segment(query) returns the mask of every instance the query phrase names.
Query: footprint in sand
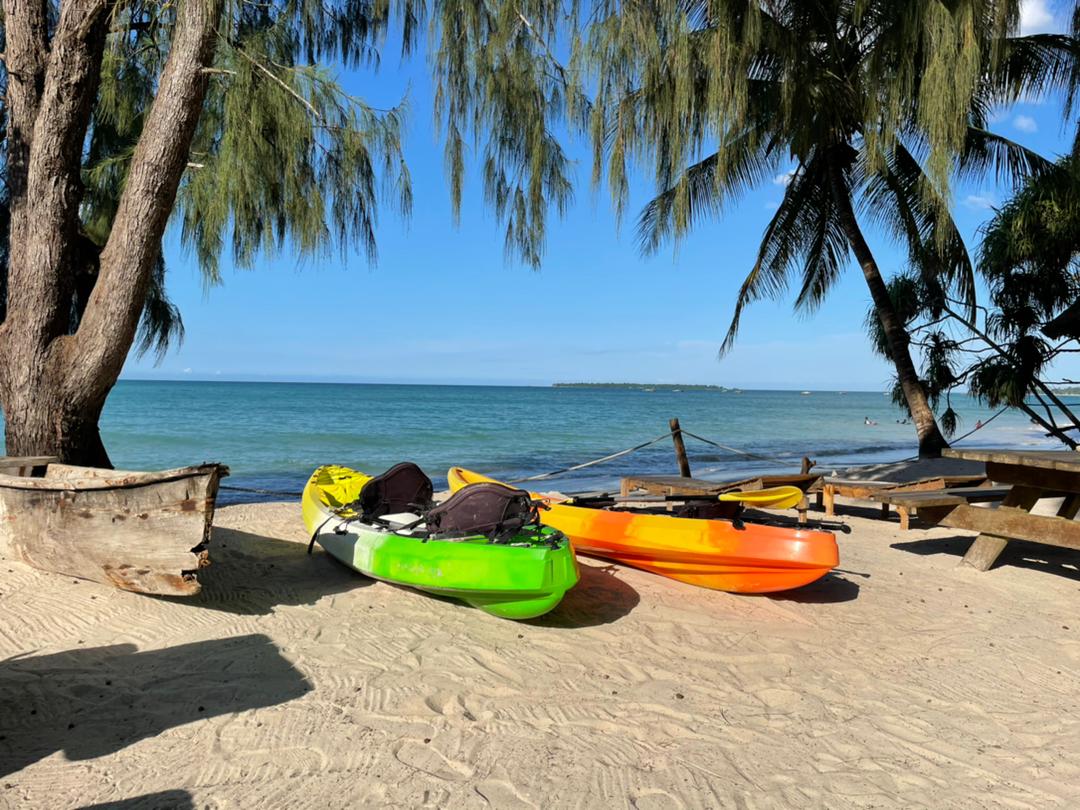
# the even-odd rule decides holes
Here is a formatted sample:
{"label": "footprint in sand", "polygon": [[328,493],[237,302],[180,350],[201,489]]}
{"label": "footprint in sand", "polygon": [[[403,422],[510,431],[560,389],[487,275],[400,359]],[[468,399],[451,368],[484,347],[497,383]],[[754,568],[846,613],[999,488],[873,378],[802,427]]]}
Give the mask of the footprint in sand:
{"label": "footprint in sand", "polygon": [[473,774],[473,769],[465,763],[448,759],[428,744],[407,740],[398,745],[394,753],[395,757],[405,765],[428,774],[436,778],[448,781],[461,781],[470,778]]}
{"label": "footprint in sand", "polygon": [[500,810],[512,808],[537,808],[538,806],[522,796],[510,781],[501,779],[488,779],[478,785],[473,789],[491,806]]}
{"label": "footprint in sand", "polygon": [[662,790],[656,789],[644,789],[631,796],[631,806],[637,810],[680,810],[686,806],[676,797]]}

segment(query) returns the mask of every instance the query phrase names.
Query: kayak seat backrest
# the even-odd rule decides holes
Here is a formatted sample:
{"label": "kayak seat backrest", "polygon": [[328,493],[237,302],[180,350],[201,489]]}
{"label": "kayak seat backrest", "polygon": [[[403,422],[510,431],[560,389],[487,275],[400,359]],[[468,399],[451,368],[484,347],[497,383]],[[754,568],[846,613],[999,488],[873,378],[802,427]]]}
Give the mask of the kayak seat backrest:
{"label": "kayak seat backrest", "polygon": [[475,483],[463,487],[444,502],[430,510],[426,516],[426,525],[431,538],[449,538],[482,535],[496,541],[505,541],[517,534],[526,526],[537,521],[529,492],[496,483]]}
{"label": "kayak seat backrest", "polygon": [[371,479],[363,487],[356,502],[361,514],[362,519],[375,519],[384,515],[406,512],[421,513],[431,507],[433,495],[433,485],[431,479],[413,462],[403,462],[395,465],[382,474]]}
{"label": "kayak seat backrest", "polygon": [[743,510],[743,504],[736,502],[728,502],[713,501],[709,502],[688,502],[677,508],[674,513],[676,517],[696,519],[730,519],[737,518]]}

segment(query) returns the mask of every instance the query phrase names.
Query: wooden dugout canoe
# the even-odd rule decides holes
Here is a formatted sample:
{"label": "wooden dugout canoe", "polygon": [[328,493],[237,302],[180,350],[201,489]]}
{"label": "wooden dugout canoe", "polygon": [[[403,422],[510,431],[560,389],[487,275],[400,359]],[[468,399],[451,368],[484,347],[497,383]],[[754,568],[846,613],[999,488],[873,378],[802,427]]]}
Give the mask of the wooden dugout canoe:
{"label": "wooden dugout canoe", "polygon": [[228,467],[211,463],[159,472],[133,472],[48,464],[43,478],[0,474],[0,552],[19,559],[36,568],[116,586],[124,590],[149,594],[184,596],[197,594],[201,587],[197,579],[198,569],[209,564],[208,548],[219,480],[228,474]]}

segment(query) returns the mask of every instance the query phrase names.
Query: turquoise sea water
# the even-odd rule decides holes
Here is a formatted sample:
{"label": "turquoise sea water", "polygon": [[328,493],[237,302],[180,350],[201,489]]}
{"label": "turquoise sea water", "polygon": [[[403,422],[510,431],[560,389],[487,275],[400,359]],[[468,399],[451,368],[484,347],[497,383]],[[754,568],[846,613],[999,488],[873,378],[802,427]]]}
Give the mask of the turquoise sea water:
{"label": "turquoise sea water", "polygon": [[[757,460],[687,440],[694,475],[717,478],[739,477],[748,472],[796,471],[801,455],[808,454],[824,468],[902,459],[915,453],[914,428],[896,423],[901,414],[881,392],[833,392],[747,391],[741,394],[704,391],[666,392],[526,387],[120,381],[109,398],[103,418],[103,438],[117,468],[158,469],[217,460],[233,469],[227,484],[297,492],[315,466],[336,462],[376,473],[403,459],[418,462],[442,487],[447,467],[456,463],[509,480],[554,470],[627,448],[667,432],[668,418],[678,416],[684,429],[728,446],[777,460]],[[541,487],[571,491],[613,487],[624,473],[676,474],[670,439],[612,462],[552,479]],[[1022,414],[1007,412],[963,442],[963,446],[1054,446]],[[993,414],[965,397],[953,401],[962,417],[961,434]],[[224,491],[223,503],[249,497]],[[879,423],[875,428],[863,425],[866,416]]]}

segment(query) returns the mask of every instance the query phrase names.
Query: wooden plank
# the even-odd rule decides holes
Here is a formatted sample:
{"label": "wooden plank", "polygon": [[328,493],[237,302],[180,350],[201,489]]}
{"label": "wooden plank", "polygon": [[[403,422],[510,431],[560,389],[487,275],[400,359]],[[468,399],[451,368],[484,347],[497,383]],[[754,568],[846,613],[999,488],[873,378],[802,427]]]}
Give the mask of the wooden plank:
{"label": "wooden plank", "polygon": [[943,476],[921,479],[915,481],[895,485],[888,490],[891,493],[930,491],[958,487],[990,486],[990,482],[986,475],[969,475],[965,476]]}
{"label": "wooden plank", "polygon": [[51,456],[12,457],[0,457],[0,469],[18,468],[28,466],[43,466],[60,461],[57,457]]}
{"label": "wooden plank", "polygon": [[[1029,510],[1045,493],[1038,489],[1021,486],[1014,486],[997,510],[979,510],[969,506],[957,507],[961,510],[958,515],[948,514],[943,521],[956,520],[970,522],[971,528],[981,531],[963,558],[962,563],[981,571],[989,570],[1005,548],[1011,527],[1006,524],[1011,512],[1016,512],[1019,516],[1038,521],[1044,518],[1029,515]],[[987,519],[985,515],[968,514],[975,511],[992,512],[994,517]],[[1039,542],[1048,542],[1046,537],[1018,537]],[[1061,518],[1051,518],[1061,523],[1072,523]],[[1016,528],[1025,528],[1024,524],[1017,524]],[[1080,528],[1080,524],[1073,523],[1074,527]]]}
{"label": "wooden plank", "polygon": [[1022,508],[1014,506],[1001,506],[996,509],[983,509],[968,505],[960,505],[949,511],[938,524],[947,527],[984,532],[998,540],[1020,540],[1080,550],[1080,522],[1056,516],[1033,515]]}
{"label": "wooden plank", "polygon": [[59,461],[58,457],[50,456],[34,456],[32,457],[0,457],[0,473],[6,473],[21,476],[31,475],[35,469],[42,468]]}
{"label": "wooden plank", "polygon": [[991,462],[987,462],[987,474],[995,481],[1061,492],[1080,492],[1080,472],[1072,472],[1065,470]]}
{"label": "wooden plank", "polygon": [[1013,465],[1080,473],[1080,453],[1072,451],[1032,451],[1008,449],[961,449],[949,448],[942,451],[945,457],[999,464]]}
{"label": "wooden plank", "polygon": [[1011,487],[981,487],[960,487],[921,492],[916,491],[895,492],[891,491],[874,494],[873,498],[886,504],[901,505],[908,508],[917,508],[1001,501],[1011,492]]}
{"label": "wooden plank", "polygon": [[622,479],[621,489],[631,492],[639,489],[651,494],[665,495],[686,494],[698,495],[703,494],[717,494],[732,488],[732,484],[677,476],[627,476]]}
{"label": "wooden plank", "polygon": [[1066,497],[1062,505],[1057,513],[1058,516],[1068,519],[1074,519],[1080,510],[1080,494],[1072,494]]}

